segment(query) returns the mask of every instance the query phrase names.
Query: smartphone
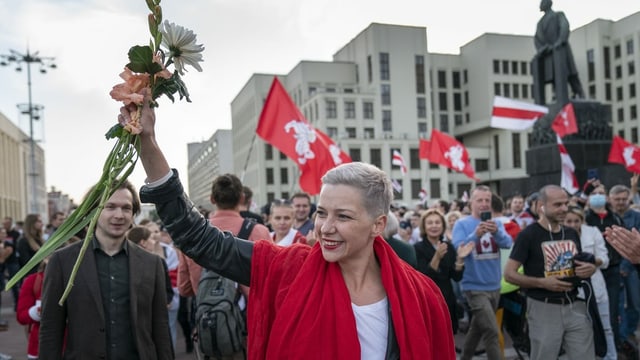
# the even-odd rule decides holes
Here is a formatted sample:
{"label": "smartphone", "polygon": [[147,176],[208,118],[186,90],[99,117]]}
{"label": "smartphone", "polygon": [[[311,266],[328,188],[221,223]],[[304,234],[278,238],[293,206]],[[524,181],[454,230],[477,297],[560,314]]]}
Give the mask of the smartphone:
{"label": "smartphone", "polygon": [[587,179],[599,179],[599,175],[598,170],[597,168],[589,168],[587,174]]}
{"label": "smartphone", "polygon": [[492,217],[492,215],[490,211],[485,211],[487,212],[481,212],[480,217],[481,221],[487,221],[491,219]]}
{"label": "smartphone", "polygon": [[580,285],[582,279],[576,276],[572,276],[568,277],[563,277],[559,279],[566,282],[570,282],[574,287]]}

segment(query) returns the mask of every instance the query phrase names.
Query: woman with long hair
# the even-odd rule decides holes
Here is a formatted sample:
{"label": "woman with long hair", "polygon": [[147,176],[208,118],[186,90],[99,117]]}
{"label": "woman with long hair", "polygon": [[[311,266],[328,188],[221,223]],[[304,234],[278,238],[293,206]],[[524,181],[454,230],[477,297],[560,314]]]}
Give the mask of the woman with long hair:
{"label": "woman with long hair", "polygon": [[447,224],[444,215],[436,209],[430,209],[423,213],[420,219],[419,227],[422,241],[414,244],[417,260],[418,270],[432,279],[439,287],[443,295],[448,306],[454,335],[457,331],[458,327],[458,320],[456,314],[456,300],[451,281],[459,281],[462,277],[464,269],[464,258],[474,249],[474,242],[461,246],[457,251],[450,242],[445,241],[444,236]]}
{"label": "woman with long hair", "polygon": [[[17,244],[17,251],[19,255],[18,259],[20,267],[23,267],[31,259],[44,243],[43,234],[43,223],[39,214],[28,214],[26,217],[24,222],[23,233]],[[27,274],[32,274],[37,271],[38,267],[34,266]]]}

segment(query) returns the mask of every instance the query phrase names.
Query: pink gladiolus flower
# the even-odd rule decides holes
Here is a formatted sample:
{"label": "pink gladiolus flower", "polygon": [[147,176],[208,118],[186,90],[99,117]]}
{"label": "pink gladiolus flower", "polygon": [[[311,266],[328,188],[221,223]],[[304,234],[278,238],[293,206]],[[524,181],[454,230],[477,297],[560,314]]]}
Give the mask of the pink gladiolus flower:
{"label": "pink gladiolus flower", "polygon": [[[122,119],[119,120],[120,125],[127,131],[133,135],[137,135],[141,133],[143,129],[140,123],[140,116],[141,116],[140,112],[137,108],[136,110],[130,111],[130,115],[131,119],[127,122]],[[132,108],[129,105],[128,109]]]}
{"label": "pink gladiolus flower", "polygon": [[160,54],[155,54],[153,57],[153,61],[157,63],[161,66],[163,70],[155,74],[155,76],[160,77],[166,79],[170,79],[172,76],[171,72],[165,68],[164,63],[163,65],[162,60],[159,55]]}
{"label": "pink gladiolus flower", "polygon": [[126,105],[133,103],[139,105],[143,104],[144,96],[140,94],[141,90],[149,86],[149,74],[135,74],[129,69],[125,67],[125,69],[120,75],[121,78],[126,81],[124,83],[115,85],[110,93],[112,98],[118,101],[122,101]]}

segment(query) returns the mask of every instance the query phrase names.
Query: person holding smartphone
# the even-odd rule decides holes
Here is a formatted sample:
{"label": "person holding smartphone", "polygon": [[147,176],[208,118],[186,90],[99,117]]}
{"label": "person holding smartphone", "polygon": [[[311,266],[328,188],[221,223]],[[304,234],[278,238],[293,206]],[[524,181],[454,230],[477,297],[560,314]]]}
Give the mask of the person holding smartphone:
{"label": "person holding smartphone", "polygon": [[464,258],[464,271],[461,282],[461,287],[471,312],[471,320],[460,359],[471,359],[479,342],[483,339],[488,359],[501,359],[502,355],[498,339],[499,332],[495,314],[499,302],[502,274],[499,248],[510,248],[512,244],[512,239],[506,232],[502,222],[491,220],[491,210],[492,192],[490,188],[484,185],[480,185],[472,190],[470,200],[471,215],[457,221],[454,226],[452,235],[454,248],[459,249],[472,242],[474,248],[470,256]]}

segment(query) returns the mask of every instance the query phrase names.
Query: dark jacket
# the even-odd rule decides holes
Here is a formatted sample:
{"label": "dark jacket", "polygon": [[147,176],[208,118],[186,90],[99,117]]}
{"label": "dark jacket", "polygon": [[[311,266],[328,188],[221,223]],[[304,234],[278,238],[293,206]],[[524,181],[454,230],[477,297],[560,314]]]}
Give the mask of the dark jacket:
{"label": "dark jacket", "polygon": [[406,242],[402,240],[397,239],[393,237],[389,237],[391,238],[385,239],[389,244],[397,255],[403,260],[413,267],[415,269],[417,269],[417,263],[415,249],[411,245]]}
{"label": "dark jacket", "polygon": [[[194,205],[188,198],[178,177],[177,171],[173,170],[174,174],[167,182],[153,189],[144,185],[140,191],[140,198],[143,203],[154,203],[161,220],[170,234],[176,246],[186,255],[205,268],[210,269],[225,277],[245,285],[250,285],[251,267],[251,260],[254,245],[252,242],[236,238],[229,232],[223,232],[211,225],[202,216]],[[390,320],[386,359],[399,359],[399,351],[393,327]]]}
{"label": "dark jacket", "polygon": [[[62,307],[58,305],[83,242],[78,242],[55,252],[50,259],[46,269],[42,295],[42,317],[40,331],[40,344],[39,359],[106,359],[105,316],[94,252],[88,249],[80,266],[72,290]],[[165,288],[165,273],[161,258],[131,243],[128,243],[130,314],[136,348],[139,360],[174,359],[168,323],[167,298]],[[63,356],[63,344],[66,332],[66,343]]]}
{"label": "dark jacket", "polygon": [[[585,223],[588,225],[597,227],[603,234],[605,229],[614,225],[625,226],[624,222],[621,217],[613,212],[608,205],[606,206],[607,213],[605,217],[601,218],[598,214],[591,209],[587,209],[585,213]],[[609,269],[620,264],[622,257],[608,242],[605,242],[609,257]]]}
{"label": "dark jacket", "polygon": [[447,252],[441,260],[436,271],[431,267],[430,263],[435,253],[435,249],[429,241],[423,238],[422,240],[414,245],[418,265],[417,269],[424,274],[430,277],[439,287],[448,306],[454,334],[458,331],[458,319],[456,313],[457,304],[456,297],[453,291],[451,280],[459,282],[463,275],[463,270],[455,271],[455,264],[457,256],[456,250],[451,243],[447,242]]}

